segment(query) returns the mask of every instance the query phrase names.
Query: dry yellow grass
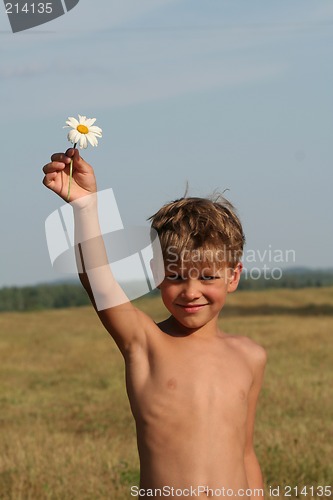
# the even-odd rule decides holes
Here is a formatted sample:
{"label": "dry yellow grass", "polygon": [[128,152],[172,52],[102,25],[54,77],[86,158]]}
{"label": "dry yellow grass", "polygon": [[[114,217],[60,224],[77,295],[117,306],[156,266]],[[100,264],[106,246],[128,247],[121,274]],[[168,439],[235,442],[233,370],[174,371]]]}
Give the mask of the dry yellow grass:
{"label": "dry yellow grass", "polygon": [[[0,403],[0,498],[8,500],[71,499],[107,499],[122,500],[130,498],[129,485],[137,484],[139,472],[135,440],[135,430],[125,392],[122,357],[90,308],[0,314]],[[333,316],[333,288],[328,289],[276,290],[261,292],[239,292],[229,297],[229,304],[220,319],[223,330],[252,337],[268,350],[269,360],[257,415],[256,446],[269,493],[269,486],[304,486],[329,485],[333,478],[332,457],[333,387],[332,380],[333,353],[332,344]],[[141,308],[150,312],[157,321],[165,316],[165,311],[158,297],[136,301]],[[296,498],[292,491],[289,497],[279,496],[274,498]],[[312,498],[309,494],[298,498]]]}

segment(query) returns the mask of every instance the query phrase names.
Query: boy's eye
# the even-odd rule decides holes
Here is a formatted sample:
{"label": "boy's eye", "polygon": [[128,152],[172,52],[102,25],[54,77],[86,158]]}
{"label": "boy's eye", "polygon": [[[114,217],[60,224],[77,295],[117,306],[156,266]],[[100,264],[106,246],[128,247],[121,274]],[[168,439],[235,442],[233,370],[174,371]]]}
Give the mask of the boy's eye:
{"label": "boy's eye", "polygon": [[206,276],[201,276],[201,280],[206,281],[212,281],[216,279],[218,279],[218,277],[216,276],[208,276],[204,275]]}

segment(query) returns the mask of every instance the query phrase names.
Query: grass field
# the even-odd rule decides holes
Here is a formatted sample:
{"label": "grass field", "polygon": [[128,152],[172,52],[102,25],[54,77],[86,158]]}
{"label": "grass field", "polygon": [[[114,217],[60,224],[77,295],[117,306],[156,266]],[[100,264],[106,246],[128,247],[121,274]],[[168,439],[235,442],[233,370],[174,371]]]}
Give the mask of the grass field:
{"label": "grass field", "polygon": [[[125,393],[123,359],[91,308],[82,308],[23,313],[0,313],[0,498],[8,500],[71,499],[89,500],[98,499],[125,500],[130,498],[130,486],[138,483],[139,473],[134,426]],[[257,413],[256,436],[256,450],[264,475],[269,499],[269,487],[280,486],[280,495],[273,498],[297,498],[295,489],[286,497],[284,485],[300,488],[304,486],[332,485],[333,471],[332,458],[333,428],[333,288],[278,290],[256,292],[238,292],[230,297],[220,321],[224,331],[249,336],[265,347],[269,357],[265,380]],[[139,299],[138,306],[151,313],[156,321],[167,316],[158,297]],[[298,498],[311,498],[310,489],[306,495],[299,493]]]}

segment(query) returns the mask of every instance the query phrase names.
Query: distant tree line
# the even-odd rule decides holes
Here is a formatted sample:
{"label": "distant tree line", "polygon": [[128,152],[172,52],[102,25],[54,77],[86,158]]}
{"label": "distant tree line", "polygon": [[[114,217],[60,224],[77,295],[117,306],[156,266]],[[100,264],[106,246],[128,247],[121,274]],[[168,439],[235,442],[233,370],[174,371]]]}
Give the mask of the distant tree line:
{"label": "distant tree line", "polygon": [[333,269],[323,270],[305,270],[301,269],[282,270],[277,269],[273,269],[271,273],[248,273],[246,276],[243,272],[238,288],[242,290],[259,290],[271,288],[291,288],[320,287],[333,286]]}
{"label": "distant tree line", "polygon": [[[41,284],[33,286],[17,287],[5,287],[0,290],[0,312],[7,311],[23,311],[75,307],[85,306],[91,304],[87,294],[83,288],[79,283],[62,283],[60,284]],[[266,275],[264,276],[243,276],[239,285],[239,289],[244,290],[259,290],[271,288],[296,288],[333,286],[333,269],[325,271],[314,271],[310,270],[302,271],[284,271],[280,277],[276,272],[273,276]],[[160,292],[156,290],[151,293],[154,295]]]}
{"label": "distant tree line", "polygon": [[88,305],[90,302],[86,292],[80,284],[71,284],[66,283],[53,285],[45,284],[32,286],[18,287],[7,287],[0,289],[0,311],[21,311],[75,307]]}

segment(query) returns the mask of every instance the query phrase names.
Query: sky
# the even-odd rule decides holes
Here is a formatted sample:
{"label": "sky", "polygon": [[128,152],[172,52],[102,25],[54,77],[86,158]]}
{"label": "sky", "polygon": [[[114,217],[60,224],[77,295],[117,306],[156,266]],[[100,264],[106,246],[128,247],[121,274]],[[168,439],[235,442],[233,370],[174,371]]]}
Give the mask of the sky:
{"label": "sky", "polygon": [[64,127],[67,116],[84,115],[97,118],[96,124],[104,130],[97,148],[89,148],[81,154],[94,166],[99,189],[113,189],[124,226],[147,225],[147,218],[168,201],[183,196],[188,182],[190,196],[206,196],[217,190],[223,192],[237,208],[244,226],[247,242],[244,259],[245,266],[295,267],[304,266],[317,269],[333,267],[332,189],[333,185],[332,144],[333,90],[333,5],[331,0],[274,2],[259,0],[82,0],[66,15],[36,28],[13,34],[4,8],[0,6],[1,170],[0,195],[1,209],[0,287],[44,283],[62,278],[51,266],[45,235],[45,219],[64,203],[42,185],[42,168],[53,152],[66,150],[69,145]]}

